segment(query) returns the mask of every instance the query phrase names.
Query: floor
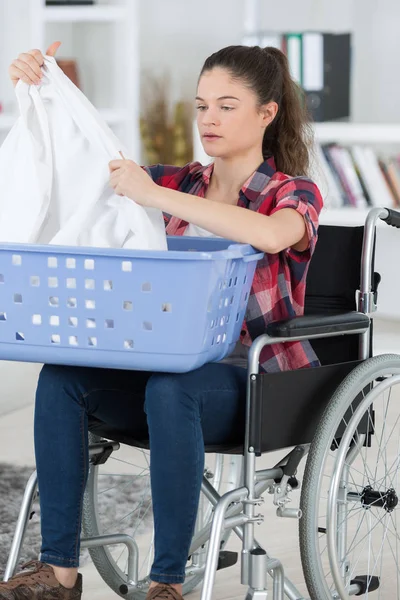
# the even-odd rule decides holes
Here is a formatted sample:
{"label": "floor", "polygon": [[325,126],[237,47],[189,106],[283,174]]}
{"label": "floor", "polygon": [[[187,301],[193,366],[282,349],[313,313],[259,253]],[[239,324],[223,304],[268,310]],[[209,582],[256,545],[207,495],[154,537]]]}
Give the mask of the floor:
{"label": "floor", "polygon": [[[265,519],[264,523],[256,527],[256,537],[264,544],[270,555],[275,556],[283,562],[288,576],[306,598],[307,596],[301,569],[298,545],[298,529],[296,520],[277,518],[270,496],[266,495],[266,500],[263,509]],[[26,406],[19,407],[15,410],[7,410],[0,406],[0,412],[4,412],[0,419],[0,455],[2,460],[21,465],[34,465],[32,431],[33,405],[30,401]],[[239,563],[235,566],[217,573],[213,600],[243,600],[246,593],[246,588],[240,585]],[[381,322],[376,326],[375,345],[375,353],[392,352],[400,352],[400,326],[394,323],[386,322]],[[114,595],[105,585],[91,564],[82,568],[84,580],[84,600],[110,600]],[[274,464],[274,456],[268,455],[259,459],[258,469],[270,467]],[[200,590],[196,590],[187,597],[193,600],[198,600],[200,596]],[[228,549],[240,549],[239,543],[233,540]],[[294,495],[291,507],[295,506],[298,501],[298,495]],[[34,377],[36,372],[30,373]]]}

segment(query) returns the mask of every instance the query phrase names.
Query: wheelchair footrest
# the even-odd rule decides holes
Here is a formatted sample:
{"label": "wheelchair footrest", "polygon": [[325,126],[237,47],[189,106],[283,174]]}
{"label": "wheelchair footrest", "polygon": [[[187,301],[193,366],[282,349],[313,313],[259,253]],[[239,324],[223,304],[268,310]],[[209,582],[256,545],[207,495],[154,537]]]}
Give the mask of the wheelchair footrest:
{"label": "wheelchair footrest", "polygon": [[219,553],[219,557],[218,561],[217,570],[219,570],[227,568],[232,566],[236,564],[238,560],[238,554],[237,552],[222,550]]}
{"label": "wheelchair footrest", "polygon": [[376,576],[361,575],[363,576],[357,576],[351,580],[350,585],[355,584],[360,586],[360,591],[354,595],[358,596],[362,596],[366,593],[375,591],[379,588],[380,584],[380,578]]}

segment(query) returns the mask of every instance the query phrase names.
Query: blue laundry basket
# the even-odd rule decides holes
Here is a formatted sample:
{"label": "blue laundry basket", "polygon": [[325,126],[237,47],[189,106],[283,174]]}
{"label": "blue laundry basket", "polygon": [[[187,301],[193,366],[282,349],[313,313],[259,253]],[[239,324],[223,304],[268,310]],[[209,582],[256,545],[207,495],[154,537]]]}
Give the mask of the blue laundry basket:
{"label": "blue laundry basket", "polygon": [[185,372],[199,367],[206,363],[220,360],[232,351],[239,337],[256,265],[263,255],[248,245],[237,244],[217,238],[168,237],[168,251],[146,251],[19,244],[0,244],[0,359],[56,364],[173,372]]}

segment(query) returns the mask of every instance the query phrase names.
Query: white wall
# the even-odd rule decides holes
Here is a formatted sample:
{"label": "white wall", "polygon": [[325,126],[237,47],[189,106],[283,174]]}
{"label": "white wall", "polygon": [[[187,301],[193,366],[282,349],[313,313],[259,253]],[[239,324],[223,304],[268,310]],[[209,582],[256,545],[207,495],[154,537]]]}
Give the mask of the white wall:
{"label": "white wall", "polygon": [[[185,93],[189,98],[193,96],[198,74],[206,57],[223,46],[240,43],[243,33],[245,10],[245,0],[205,0],[200,3],[196,0],[148,0],[141,2],[141,61],[143,70],[154,73],[168,70],[176,83],[176,93]],[[275,30],[325,29],[347,31],[352,28],[353,13],[351,0],[337,0],[334,4],[327,0],[289,0],[279,3],[260,0],[260,28]]]}
{"label": "white wall", "polygon": [[203,63],[209,54],[227,45],[240,43],[244,12],[244,0],[206,0],[200,2],[196,0],[147,0],[141,2],[140,23],[142,72],[157,73],[168,69],[176,86],[176,95],[183,93],[189,98],[194,98],[197,78]]}
{"label": "white wall", "polygon": [[326,0],[287,0],[283,2],[276,2],[261,0],[261,24],[263,28],[270,28],[273,30],[280,30],[283,28],[287,30],[300,31],[310,29],[322,30],[343,31],[351,29],[353,22],[353,0],[337,0],[333,2]]}
{"label": "white wall", "polygon": [[30,363],[6,362],[0,361],[0,379],[1,383],[0,402],[0,416],[7,414],[17,409],[32,403],[34,399],[37,381],[42,365]]}
{"label": "white wall", "polygon": [[29,24],[26,15],[28,4],[27,0],[0,0],[0,102],[7,108],[14,98],[12,85],[8,82],[7,69],[10,61],[26,48],[26,44],[25,40],[29,40]]}
{"label": "white wall", "polygon": [[[355,121],[378,122],[400,122],[400,77],[400,37],[397,32],[400,19],[400,2],[396,0],[343,0],[287,0],[280,2],[260,0],[260,27],[278,30],[291,30],[314,29],[354,32],[353,74],[353,117]],[[143,72],[158,73],[169,71],[172,80],[174,93],[177,97],[183,95],[189,99],[193,97],[198,74],[204,59],[211,53],[224,45],[240,43],[244,20],[245,0],[174,0],[140,0],[141,63]],[[9,62],[20,52],[29,47],[29,26],[27,18],[29,0],[0,0],[0,102],[13,102],[13,91],[7,80],[6,69]],[[107,62],[97,35],[93,45],[93,56],[83,62],[90,64],[90,71],[99,54],[106,71],[113,68]],[[76,43],[65,25],[62,31],[64,46],[60,54],[68,56],[76,52]],[[90,88],[90,78],[87,74],[87,80]],[[51,31],[57,36],[55,28]]]}
{"label": "white wall", "polygon": [[379,3],[373,0],[353,0],[354,8],[354,16],[353,20],[355,49],[355,74],[353,92],[354,118],[359,121],[372,122],[400,122],[400,80],[399,76],[400,66],[400,38],[399,34],[400,12],[400,3],[396,0],[380,0]]}

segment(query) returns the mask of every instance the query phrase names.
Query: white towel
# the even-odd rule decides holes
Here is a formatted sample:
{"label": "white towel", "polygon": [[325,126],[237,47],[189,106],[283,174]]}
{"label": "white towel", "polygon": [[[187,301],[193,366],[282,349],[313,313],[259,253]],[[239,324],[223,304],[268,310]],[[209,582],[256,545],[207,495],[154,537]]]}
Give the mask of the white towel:
{"label": "white towel", "polygon": [[109,160],[120,158],[119,150],[128,158],[127,151],[82,92],[65,76],[53,57],[45,56],[42,83],[38,86],[30,86],[21,81],[15,86],[20,116],[0,149],[0,242],[34,243],[163,250],[167,248],[163,217],[161,210],[144,208],[128,198],[116,195],[109,184]]}

